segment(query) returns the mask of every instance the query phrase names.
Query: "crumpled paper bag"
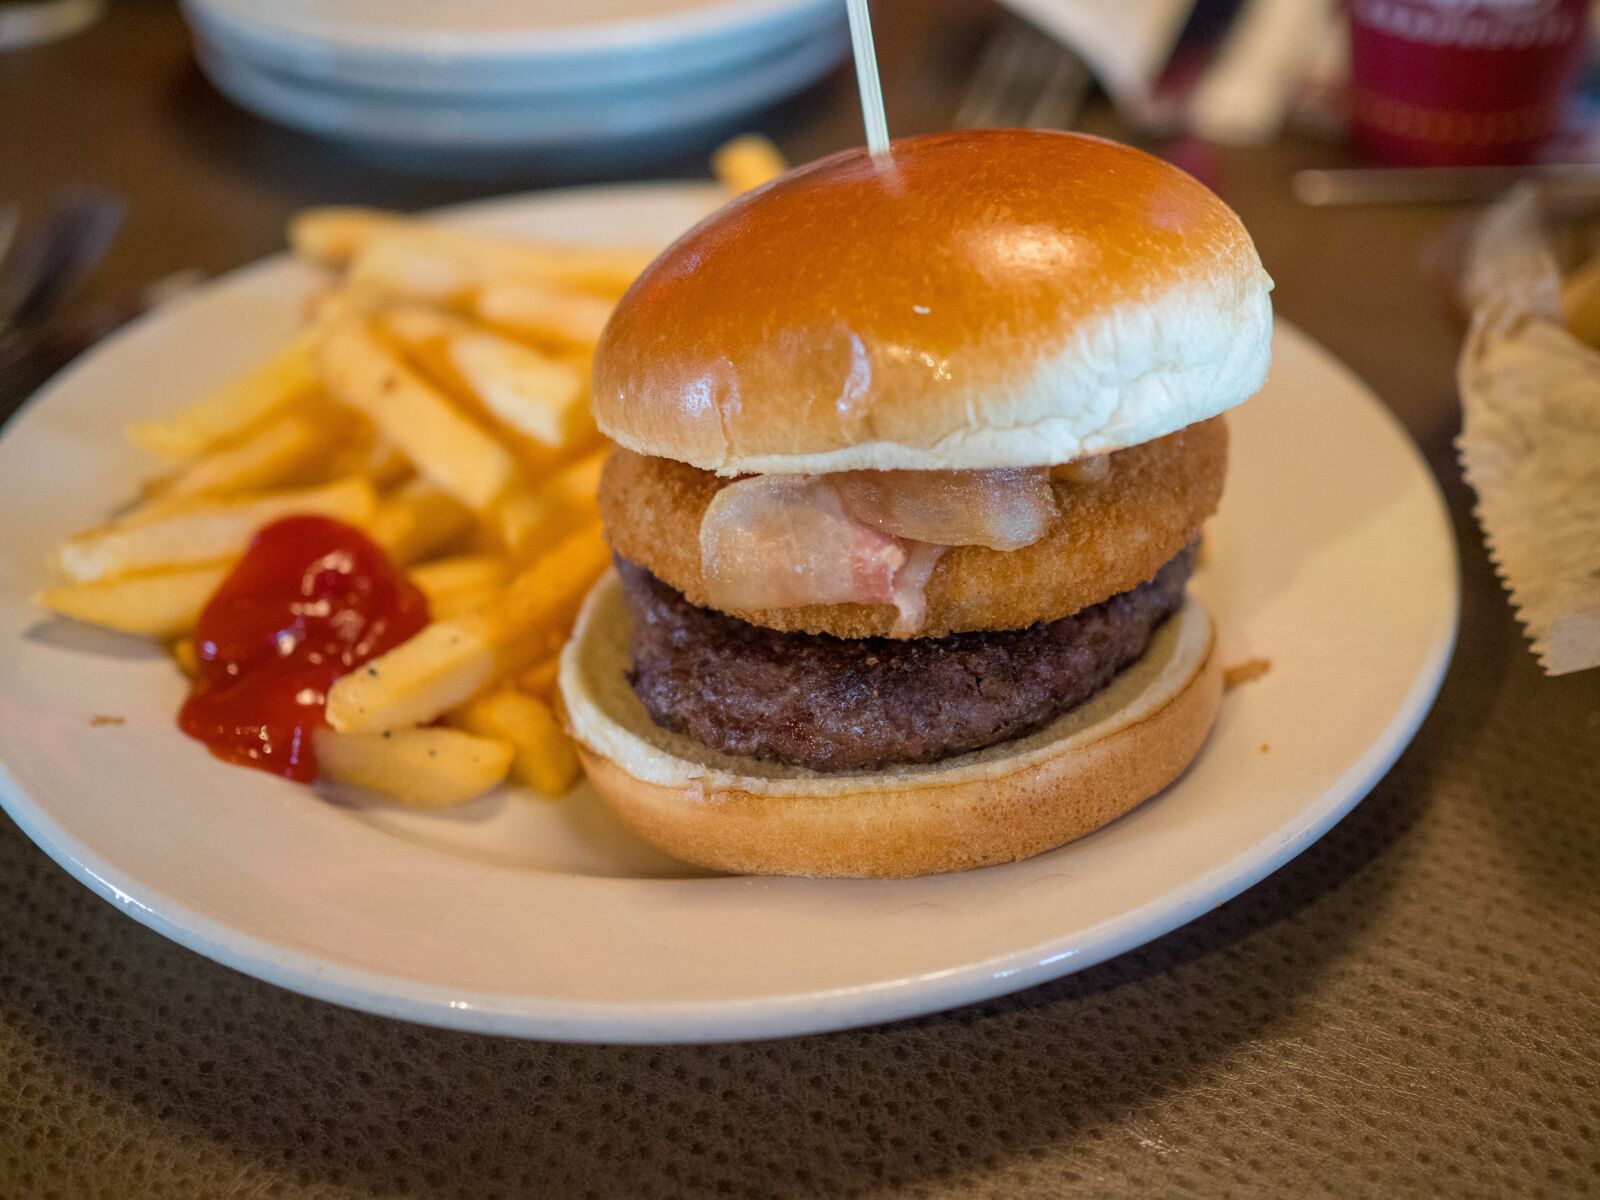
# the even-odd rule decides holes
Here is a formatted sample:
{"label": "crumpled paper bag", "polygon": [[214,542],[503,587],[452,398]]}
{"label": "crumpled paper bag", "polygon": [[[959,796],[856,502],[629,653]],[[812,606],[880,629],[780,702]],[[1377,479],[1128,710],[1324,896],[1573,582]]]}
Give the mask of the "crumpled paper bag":
{"label": "crumpled paper bag", "polygon": [[1490,209],[1473,232],[1466,251],[1461,288],[1473,316],[1457,369],[1464,423],[1457,445],[1467,481],[1477,494],[1476,512],[1491,555],[1546,674],[1563,674],[1600,665],[1600,352],[1568,333],[1562,307],[1561,278],[1535,190],[1525,186]]}

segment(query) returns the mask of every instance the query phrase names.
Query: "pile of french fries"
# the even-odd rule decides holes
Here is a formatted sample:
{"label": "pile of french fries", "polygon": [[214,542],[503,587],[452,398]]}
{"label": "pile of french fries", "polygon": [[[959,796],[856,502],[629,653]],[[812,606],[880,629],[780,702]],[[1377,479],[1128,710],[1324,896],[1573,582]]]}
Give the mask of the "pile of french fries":
{"label": "pile of french fries", "polygon": [[[580,247],[491,238],[379,211],[325,207],[294,219],[288,237],[296,255],[329,271],[328,287],[312,302],[306,329],[271,359],[175,416],[128,427],[130,441],[165,462],[136,503],[108,523],[77,533],[56,547],[50,564],[56,578],[36,599],[58,615],[166,642],[180,668],[193,675],[197,659],[192,633],[202,609],[261,527],[289,514],[322,514],[364,528],[427,595],[432,620],[419,634],[334,683],[316,745],[323,777],[373,790],[408,806],[433,807],[463,803],[509,777],[551,797],[570,789],[581,769],[553,708],[557,658],[585,594],[609,564],[594,493],[607,446],[590,415],[588,381],[593,349],[613,304],[653,255],[652,250]],[[727,187],[742,191],[782,171],[783,162],[763,139],[743,138],[720,150],[713,164]]]}

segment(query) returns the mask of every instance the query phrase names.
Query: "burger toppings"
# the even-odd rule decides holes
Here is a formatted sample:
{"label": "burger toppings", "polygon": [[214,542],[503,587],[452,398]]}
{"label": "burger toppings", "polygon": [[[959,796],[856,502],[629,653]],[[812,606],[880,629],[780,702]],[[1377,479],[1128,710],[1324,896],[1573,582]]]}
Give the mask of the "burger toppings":
{"label": "burger toppings", "polygon": [[906,563],[896,575],[892,599],[897,611],[897,619],[890,633],[897,638],[909,638],[921,631],[925,623],[927,611],[926,588],[935,566],[948,547],[924,542],[906,543],[910,547]]}
{"label": "burger toppings", "polygon": [[1036,542],[1059,515],[1047,470],[1008,469],[985,471],[856,471],[824,476],[756,475],[721,488],[708,506],[700,527],[701,566],[712,604],[721,609],[748,610],[845,603],[893,605],[897,612],[894,636],[909,637],[921,630],[925,611],[925,587],[941,553],[952,545],[978,545],[1007,552]]}
{"label": "burger toppings", "polygon": [[707,585],[720,608],[782,608],[814,603],[894,603],[895,579],[910,558],[904,541],[853,520],[844,510],[838,494],[825,478],[805,476],[755,476],[721,489],[708,507],[700,528],[700,554]]}
{"label": "burger toppings", "polygon": [[950,471],[850,471],[827,477],[839,493],[846,512],[859,522],[898,537],[946,546],[978,545],[1001,551],[1017,550],[1038,540],[1059,513],[1046,468]]}

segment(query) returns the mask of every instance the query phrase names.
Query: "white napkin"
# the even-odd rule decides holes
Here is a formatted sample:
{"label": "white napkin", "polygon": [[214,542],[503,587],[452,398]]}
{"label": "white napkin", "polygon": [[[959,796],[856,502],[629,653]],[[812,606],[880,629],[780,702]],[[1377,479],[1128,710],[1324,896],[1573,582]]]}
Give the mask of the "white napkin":
{"label": "white napkin", "polygon": [[1148,121],[1155,112],[1154,89],[1195,0],[1000,0],[1003,4],[1074,50],[1119,108],[1134,121]]}
{"label": "white napkin", "polygon": [[1200,80],[1189,102],[1188,123],[1193,132],[1210,141],[1235,145],[1267,144],[1281,133],[1299,85],[1323,47],[1337,43],[1345,18],[1334,0],[1246,0],[1215,57]]}
{"label": "white napkin", "polygon": [[1474,318],[1457,368],[1464,415],[1458,446],[1466,477],[1478,496],[1477,514],[1489,549],[1546,673],[1561,674],[1600,665],[1600,352],[1571,336],[1563,323],[1559,272],[1546,235],[1535,190],[1523,186],[1489,211],[1473,233],[1462,286]]}

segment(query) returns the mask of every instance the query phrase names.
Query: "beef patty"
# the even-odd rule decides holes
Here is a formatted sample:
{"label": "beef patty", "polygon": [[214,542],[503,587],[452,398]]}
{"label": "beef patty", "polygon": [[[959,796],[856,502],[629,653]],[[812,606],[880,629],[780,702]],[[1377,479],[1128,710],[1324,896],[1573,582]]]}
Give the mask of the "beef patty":
{"label": "beef patty", "polygon": [[633,622],[631,686],[654,722],[728,754],[774,760],[829,773],[938,760],[1028,734],[1093,696],[1143,653],[1158,625],[1181,605],[1194,557],[1193,544],[1161,567],[1154,579],[1066,617],[1020,629],[898,640],[780,632],[697,606],[642,567],[619,557],[617,564]]}

